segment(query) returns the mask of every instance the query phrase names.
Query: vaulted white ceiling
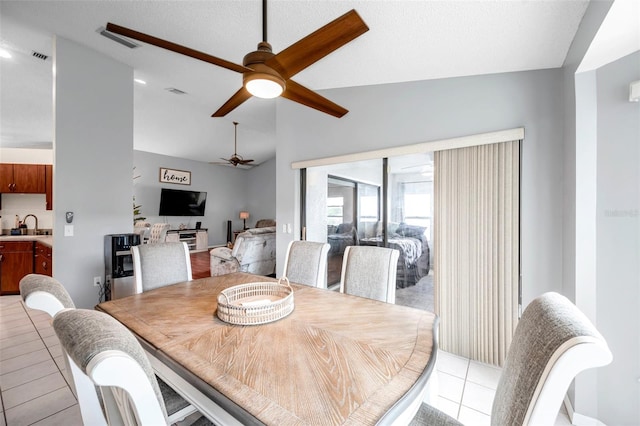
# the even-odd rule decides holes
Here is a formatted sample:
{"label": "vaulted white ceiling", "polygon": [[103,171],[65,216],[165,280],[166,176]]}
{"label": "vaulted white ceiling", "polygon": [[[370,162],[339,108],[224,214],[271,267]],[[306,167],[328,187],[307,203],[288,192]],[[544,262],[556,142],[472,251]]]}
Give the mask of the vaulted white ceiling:
{"label": "vaulted white ceiling", "polygon": [[[216,161],[220,157],[228,157],[233,151],[233,121],[239,121],[238,153],[261,162],[273,156],[275,151],[275,100],[251,99],[224,118],[209,117],[242,85],[241,74],[145,44],[135,49],[128,49],[98,34],[97,30],[111,22],[184,45],[239,64],[246,53],[254,50],[262,37],[261,0],[235,1],[0,1],[0,46],[12,52],[12,59],[0,59],[1,116],[2,124],[0,143],[3,147],[50,146],[52,138],[52,60],[42,61],[31,56],[32,50],[51,56],[53,34],[78,42],[131,66],[135,77],[147,81],[146,85],[135,85],[134,147],[139,150],[201,161]],[[528,1],[497,0],[459,1],[272,0],[268,4],[268,39],[276,53],[351,9],[356,9],[371,30],[298,74],[295,80],[313,90],[561,67],[588,4],[588,0]],[[164,90],[170,86],[184,91],[186,95],[175,95]]]}

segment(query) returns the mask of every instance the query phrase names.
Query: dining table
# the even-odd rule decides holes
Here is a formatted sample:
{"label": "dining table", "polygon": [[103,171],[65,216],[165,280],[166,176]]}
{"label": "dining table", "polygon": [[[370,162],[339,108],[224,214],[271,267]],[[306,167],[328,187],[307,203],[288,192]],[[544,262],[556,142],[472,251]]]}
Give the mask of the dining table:
{"label": "dining table", "polygon": [[408,424],[422,402],[436,358],[438,317],[431,312],[354,296],[326,289],[291,283],[294,307],[290,314],[273,322],[256,325],[234,325],[221,320],[216,313],[220,292],[233,286],[249,283],[278,282],[273,278],[238,272],[183,282],[99,304],[95,308],[116,318],[136,336],[145,350],[157,375],[164,380],[215,424],[270,425],[332,425]]}

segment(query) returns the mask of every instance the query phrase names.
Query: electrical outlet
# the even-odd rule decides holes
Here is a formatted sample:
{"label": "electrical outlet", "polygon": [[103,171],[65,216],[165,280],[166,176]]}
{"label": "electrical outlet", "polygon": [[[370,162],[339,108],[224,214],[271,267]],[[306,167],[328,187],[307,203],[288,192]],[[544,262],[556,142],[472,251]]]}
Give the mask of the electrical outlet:
{"label": "electrical outlet", "polygon": [[99,276],[95,276],[93,280],[94,286],[99,287],[101,286],[101,277]]}

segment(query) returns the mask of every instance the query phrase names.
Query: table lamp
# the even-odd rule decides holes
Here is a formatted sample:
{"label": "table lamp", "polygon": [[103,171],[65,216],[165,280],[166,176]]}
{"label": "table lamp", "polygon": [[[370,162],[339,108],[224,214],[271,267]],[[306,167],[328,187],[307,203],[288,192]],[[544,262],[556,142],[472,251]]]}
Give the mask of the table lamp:
{"label": "table lamp", "polygon": [[243,219],[243,229],[245,230],[247,229],[246,224],[246,219],[250,218],[249,217],[249,212],[245,211],[241,211],[239,215],[240,219]]}

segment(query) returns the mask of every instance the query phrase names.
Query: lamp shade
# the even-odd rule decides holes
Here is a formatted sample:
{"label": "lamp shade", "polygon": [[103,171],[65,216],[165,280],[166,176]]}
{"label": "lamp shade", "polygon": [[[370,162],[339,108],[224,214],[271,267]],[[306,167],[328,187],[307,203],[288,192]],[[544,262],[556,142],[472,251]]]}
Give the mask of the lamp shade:
{"label": "lamp shade", "polygon": [[239,215],[240,219],[248,219],[249,217],[249,212],[245,211],[241,211]]}

